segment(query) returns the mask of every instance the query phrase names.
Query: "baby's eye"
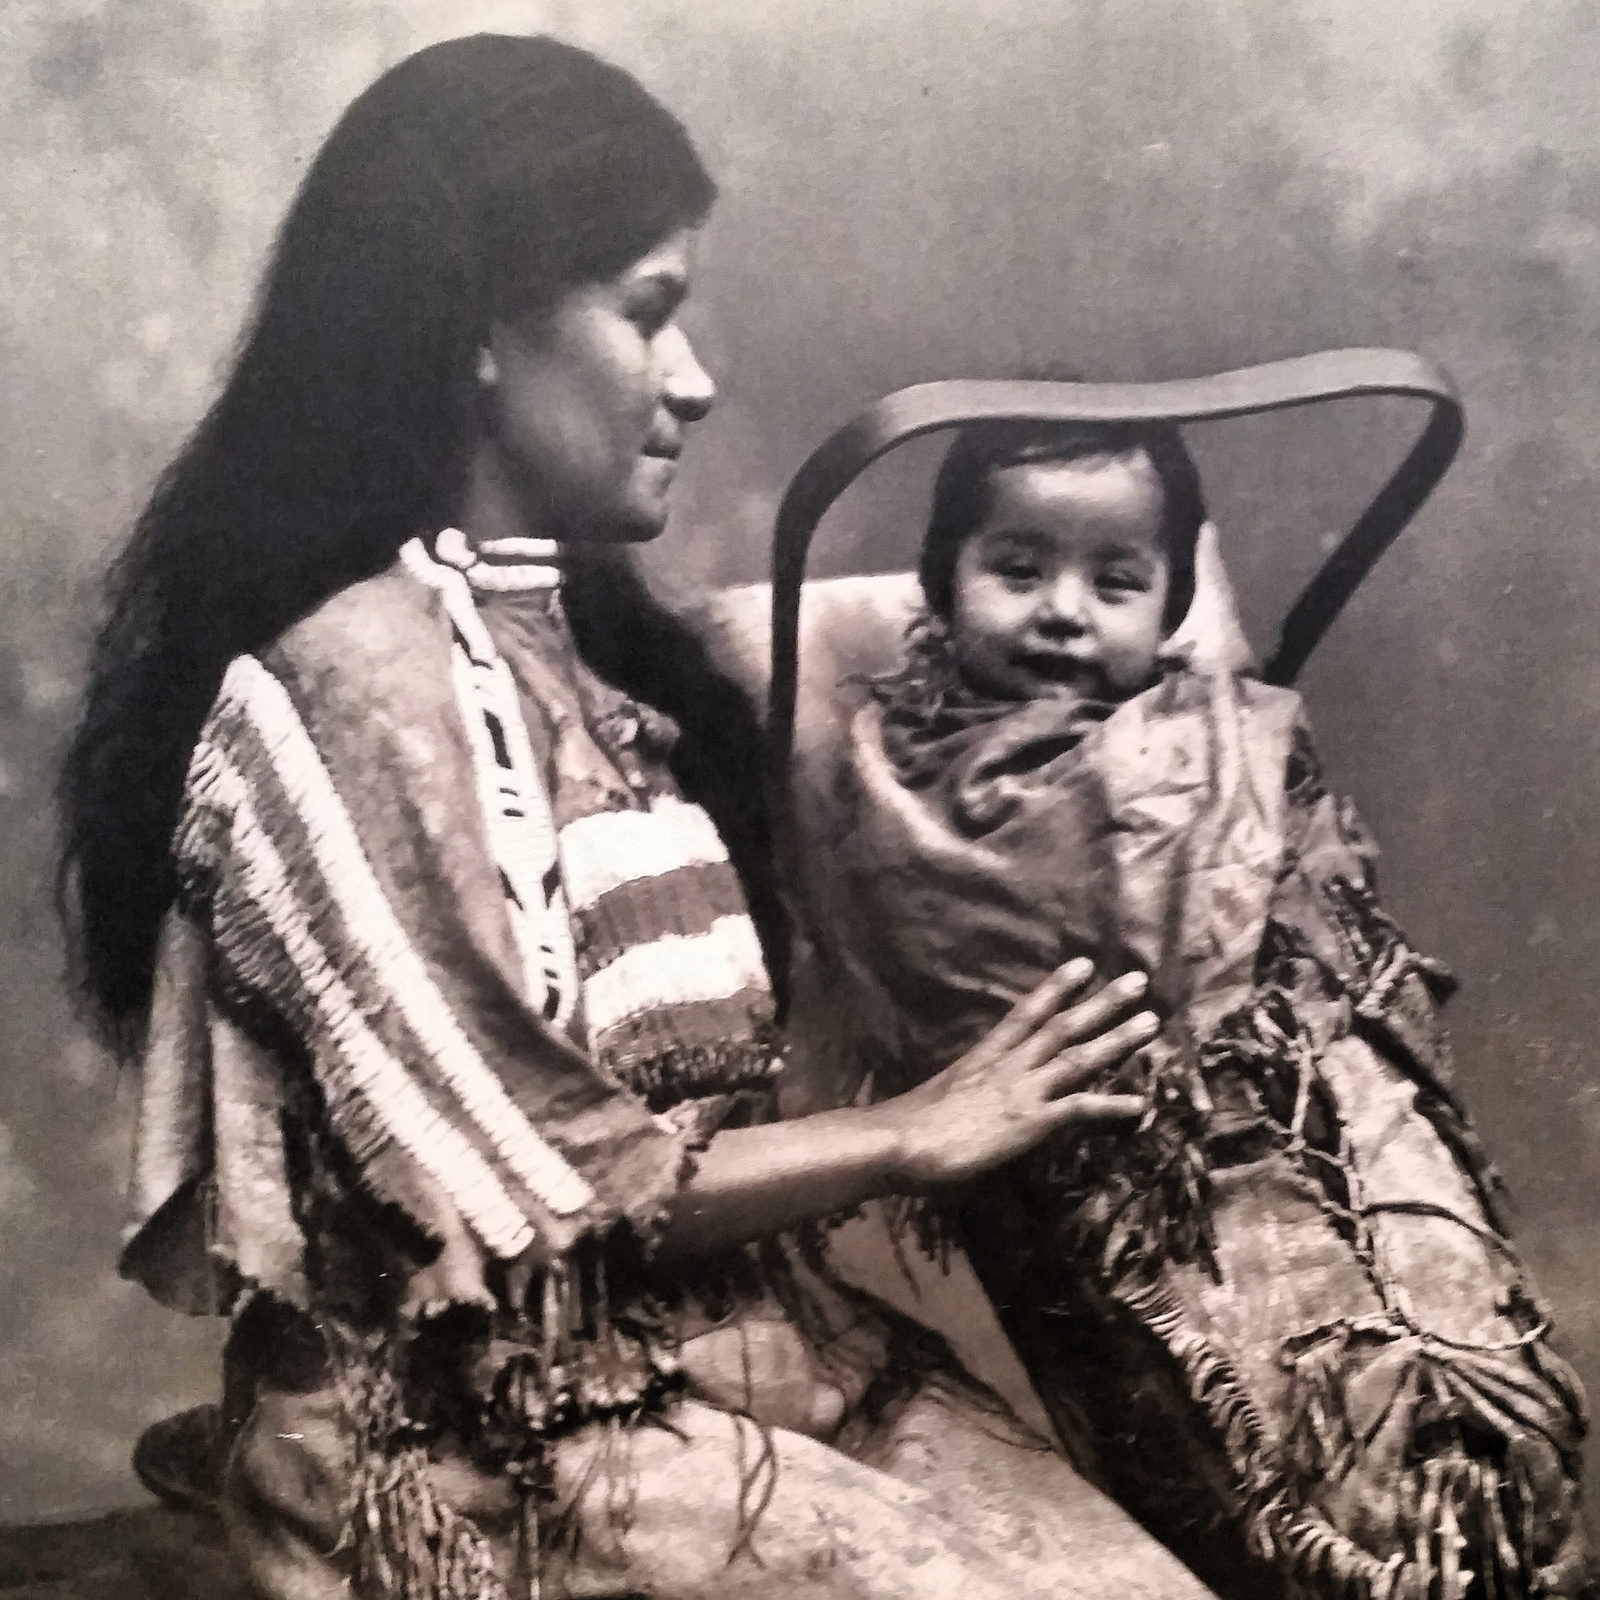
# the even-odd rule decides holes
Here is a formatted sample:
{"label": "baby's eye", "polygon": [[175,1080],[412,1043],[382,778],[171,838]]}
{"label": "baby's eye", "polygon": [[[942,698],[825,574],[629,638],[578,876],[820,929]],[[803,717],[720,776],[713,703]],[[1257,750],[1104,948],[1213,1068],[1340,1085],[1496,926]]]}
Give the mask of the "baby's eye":
{"label": "baby's eye", "polygon": [[1038,581],[1042,573],[1038,563],[1025,558],[1018,557],[998,560],[993,564],[991,570],[1008,582],[1015,583],[1029,583]]}
{"label": "baby's eye", "polygon": [[1152,586],[1146,574],[1134,568],[1110,568],[1101,572],[1098,578],[1098,586],[1104,591],[1119,595],[1126,595],[1148,592]]}

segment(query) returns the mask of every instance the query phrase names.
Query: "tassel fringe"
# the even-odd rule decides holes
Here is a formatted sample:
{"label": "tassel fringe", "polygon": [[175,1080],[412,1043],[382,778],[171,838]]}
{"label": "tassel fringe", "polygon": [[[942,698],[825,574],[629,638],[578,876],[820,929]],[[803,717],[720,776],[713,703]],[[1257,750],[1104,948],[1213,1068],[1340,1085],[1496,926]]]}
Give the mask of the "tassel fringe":
{"label": "tassel fringe", "polygon": [[407,1438],[414,1431],[407,1419],[399,1388],[374,1343],[336,1335],[335,1370],[356,1441],[355,1468],[345,1512],[345,1532],[341,1543],[353,1560],[356,1591],[365,1600],[510,1600],[487,1542],[477,1527],[435,1496],[427,1477],[427,1450]]}

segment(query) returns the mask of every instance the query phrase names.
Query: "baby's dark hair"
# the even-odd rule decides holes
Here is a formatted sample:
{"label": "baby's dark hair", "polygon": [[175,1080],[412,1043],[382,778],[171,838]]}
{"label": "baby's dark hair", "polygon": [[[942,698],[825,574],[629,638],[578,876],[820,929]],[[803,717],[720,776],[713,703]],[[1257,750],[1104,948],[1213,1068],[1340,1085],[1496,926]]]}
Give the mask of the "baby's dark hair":
{"label": "baby's dark hair", "polygon": [[1196,543],[1207,515],[1199,474],[1178,427],[1172,423],[1128,421],[1097,423],[1014,421],[987,421],[963,427],[943,459],[935,485],[930,519],[920,557],[919,578],[928,606],[935,615],[948,619],[952,608],[954,573],[959,551],[988,515],[992,504],[994,475],[1004,468],[1036,463],[1066,463],[1094,458],[1144,455],[1152,465],[1164,495],[1163,533],[1172,576],[1163,627],[1168,633],[1181,622],[1193,598]]}

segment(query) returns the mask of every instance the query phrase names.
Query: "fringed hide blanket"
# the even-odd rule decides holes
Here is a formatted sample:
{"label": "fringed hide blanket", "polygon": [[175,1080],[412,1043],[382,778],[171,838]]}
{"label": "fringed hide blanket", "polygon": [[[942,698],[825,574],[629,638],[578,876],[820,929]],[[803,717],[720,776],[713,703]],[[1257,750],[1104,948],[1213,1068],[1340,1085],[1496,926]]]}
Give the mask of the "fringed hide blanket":
{"label": "fringed hide blanket", "polygon": [[852,1019],[858,1077],[888,1095],[955,1058],[1051,969],[1076,954],[1092,955],[1104,976],[1135,967],[1148,971],[1165,1032],[1116,1084],[1148,1091],[1152,1106],[1140,1129],[1051,1149],[976,1187],[963,1206],[910,1212],[931,1233],[962,1239],[1048,1409],[1083,1465],[1226,1596],[1285,1593],[1420,1600],[1575,1593],[1583,1579],[1576,1493],[1584,1404],[1574,1377],[1548,1347],[1549,1320],[1504,1231],[1493,1178],[1453,1090],[1438,1009],[1449,979],[1410,947],[1376,901],[1371,848],[1350,808],[1324,789],[1297,697],[1232,672],[1174,667],[1158,686],[1122,706],[981,705],[957,687],[926,624],[905,665],[854,717],[831,797],[828,845],[817,852],[811,988]]}

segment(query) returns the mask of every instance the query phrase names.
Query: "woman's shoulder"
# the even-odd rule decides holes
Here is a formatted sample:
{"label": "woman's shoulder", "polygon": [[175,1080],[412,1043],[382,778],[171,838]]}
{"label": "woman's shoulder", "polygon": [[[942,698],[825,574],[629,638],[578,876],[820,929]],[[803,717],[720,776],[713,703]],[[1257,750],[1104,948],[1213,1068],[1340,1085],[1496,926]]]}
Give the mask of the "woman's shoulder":
{"label": "woman's shoulder", "polygon": [[241,707],[277,726],[287,716],[306,730],[320,750],[335,745],[373,752],[388,730],[437,726],[454,699],[450,629],[435,596],[397,567],[345,587],[292,624],[267,645],[232,662],[219,688],[212,715],[212,736],[227,739],[226,728]]}
{"label": "woman's shoulder", "polygon": [[366,680],[373,671],[394,669],[417,655],[419,641],[431,633],[447,634],[438,596],[408,575],[398,562],[383,572],[340,589],[284,631],[263,655],[267,665],[303,673],[351,675]]}

